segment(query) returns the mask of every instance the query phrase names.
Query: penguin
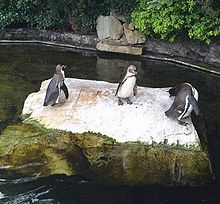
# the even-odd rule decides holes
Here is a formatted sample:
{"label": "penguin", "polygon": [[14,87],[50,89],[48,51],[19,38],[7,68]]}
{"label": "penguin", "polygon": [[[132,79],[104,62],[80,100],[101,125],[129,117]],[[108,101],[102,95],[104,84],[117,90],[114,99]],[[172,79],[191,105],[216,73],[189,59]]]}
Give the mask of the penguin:
{"label": "penguin", "polygon": [[64,82],[65,78],[65,75],[64,70],[66,67],[65,65],[61,65],[59,64],[56,66],[55,73],[48,86],[46,91],[46,95],[44,101],[43,106],[54,105],[57,103],[59,103],[59,101],[61,94],[61,92],[62,90],[65,96],[65,99],[67,99],[69,95],[68,89]]}
{"label": "penguin", "polygon": [[187,125],[187,123],[182,121],[180,121],[184,118],[188,117],[192,111],[193,109],[196,115],[198,115],[200,111],[199,112],[198,99],[198,92],[191,84],[187,83],[183,83],[178,86],[172,88],[168,91],[170,95],[170,97],[173,96],[175,96],[175,98],[172,105],[171,106],[166,112],[165,110],[165,114],[167,117],[171,117],[177,119],[179,124],[183,125]]}
{"label": "penguin", "polygon": [[118,99],[118,105],[123,105],[123,99],[125,99],[127,103],[128,104],[132,104],[132,102],[129,97],[133,95],[136,96],[137,92],[136,78],[137,74],[137,70],[135,65],[129,65],[127,69],[127,72],[125,76],[121,82],[119,84],[116,91],[115,96],[117,95]]}

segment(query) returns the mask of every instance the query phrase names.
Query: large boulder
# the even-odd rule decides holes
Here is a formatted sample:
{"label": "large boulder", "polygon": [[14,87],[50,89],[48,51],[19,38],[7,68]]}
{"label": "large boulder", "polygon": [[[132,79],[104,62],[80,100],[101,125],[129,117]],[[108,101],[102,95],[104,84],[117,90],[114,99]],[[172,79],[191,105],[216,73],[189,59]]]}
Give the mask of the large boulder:
{"label": "large boulder", "polygon": [[97,23],[96,27],[98,38],[101,40],[108,38],[115,40],[116,40],[120,39],[123,34],[123,28],[119,20],[118,20],[113,16],[104,16],[100,15],[97,19]]}
{"label": "large boulder", "polygon": [[174,120],[167,118],[163,112],[168,109],[172,102],[166,88],[152,88],[138,87],[138,98],[132,98],[133,105],[118,106],[116,97],[114,96],[117,84],[100,81],[95,81],[66,78],[66,84],[69,89],[70,96],[66,102],[60,105],[42,107],[45,93],[49,80],[43,82],[39,92],[30,94],[24,103],[23,114],[26,118],[22,123],[8,126],[0,136],[0,172],[8,175],[21,174],[28,175],[47,176],[55,174],[80,175],[102,182],[121,185],[149,185],[156,184],[173,186],[186,185],[194,186],[207,185],[212,179],[211,168],[207,152],[202,149],[197,133],[190,118],[186,119],[188,126],[181,126]]}

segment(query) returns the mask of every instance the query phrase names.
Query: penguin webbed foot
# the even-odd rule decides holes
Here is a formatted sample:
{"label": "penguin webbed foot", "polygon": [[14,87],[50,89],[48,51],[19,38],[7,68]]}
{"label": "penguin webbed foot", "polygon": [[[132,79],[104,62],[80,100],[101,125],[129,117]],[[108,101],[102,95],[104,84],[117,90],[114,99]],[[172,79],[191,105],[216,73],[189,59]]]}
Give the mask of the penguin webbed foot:
{"label": "penguin webbed foot", "polygon": [[178,121],[178,122],[180,125],[187,126],[188,124],[189,123],[179,120]]}
{"label": "penguin webbed foot", "polygon": [[121,98],[118,98],[118,105],[123,105],[123,102]]}
{"label": "penguin webbed foot", "polygon": [[127,104],[131,105],[132,103],[132,101],[128,98],[126,98],[126,100]]}
{"label": "penguin webbed foot", "polygon": [[[122,98],[118,98],[118,105],[124,105],[123,100]],[[127,104],[131,105],[132,103],[132,101],[128,98],[123,98],[126,100]]]}

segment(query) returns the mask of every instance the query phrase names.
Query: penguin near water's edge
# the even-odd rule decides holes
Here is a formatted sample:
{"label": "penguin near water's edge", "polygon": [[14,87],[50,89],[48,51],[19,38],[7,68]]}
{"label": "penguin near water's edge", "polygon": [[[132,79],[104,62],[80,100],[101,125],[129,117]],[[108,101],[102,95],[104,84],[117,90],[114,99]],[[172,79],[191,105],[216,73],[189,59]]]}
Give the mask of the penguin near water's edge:
{"label": "penguin near water's edge", "polygon": [[49,83],[48,88],[47,86],[46,94],[43,105],[44,106],[52,105],[52,106],[58,103],[59,103],[60,95],[61,97],[61,92],[63,92],[65,96],[65,99],[67,99],[69,95],[68,89],[64,82],[65,78],[65,75],[64,70],[66,67],[67,66],[63,65],[58,64],[56,67],[55,73],[53,76],[53,77]]}
{"label": "penguin near water's edge", "polygon": [[187,83],[183,83],[178,86],[172,88],[168,91],[170,95],[170,97],[173,96],[175,96],[175,98],[171,106],[165,113],[166,116],[174,118],[178,120],[179,124],[183,125],[187,125],[187,123],[182,121],[181,120],[189,116],[193,109],[196,115],[200,114],[199,113],[198,98],[198,92],[191,84]]}
{"label": "penguin near water's edge", "polygon": [[137,87],[136,82],[137,70],[135,65],[129,65],[128,69],[127,67],[127,72],[125,76],[121,82],[119,84],[116,91],[115,96],[119,97],[118,98],[118,105],[123,105],[123,100],[126,100],[127,104],[132,104],[132,100],[131,102],[130,98],[133,94],[135,96],[137,93]]}

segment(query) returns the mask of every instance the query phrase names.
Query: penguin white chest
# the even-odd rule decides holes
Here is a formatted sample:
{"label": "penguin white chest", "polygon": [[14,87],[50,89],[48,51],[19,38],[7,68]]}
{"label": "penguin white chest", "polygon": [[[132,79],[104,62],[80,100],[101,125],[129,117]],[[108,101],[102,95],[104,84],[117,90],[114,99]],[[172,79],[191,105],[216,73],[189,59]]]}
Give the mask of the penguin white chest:
{"label": "penguin white chest", "polygon": [[[190,103],[189,105],[188,97],[187,95],[185,105],[185,109],[183,113],[179,118],[184,118],[188,117],[193,110],[193,107]],[[198,100],[198,92],[195,88],[191,89],[193,90],[193,95],[197,102]]]}
{"label": "penguin white chest", "polygon": [[126,98],[130,97],[133,93],[133,90],[136,83],[136,77],[130,77],[126,79],[126,80],[119,89],[118,92],[118,97],[122,98]]}
{"label": "penguin white chest", "polygon": [[[190,114],[192,112],[193,108],[191,104],[189,104],[189,102],[188,102],[188,98],[186,99],[185,110],[184,110],[184,113],[182,114],[182,118],[185,118],[188,117]],[[189,107],[188,107],[189,106]],[[187,109],[188,108],[188,109]]]}

